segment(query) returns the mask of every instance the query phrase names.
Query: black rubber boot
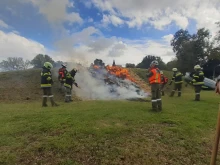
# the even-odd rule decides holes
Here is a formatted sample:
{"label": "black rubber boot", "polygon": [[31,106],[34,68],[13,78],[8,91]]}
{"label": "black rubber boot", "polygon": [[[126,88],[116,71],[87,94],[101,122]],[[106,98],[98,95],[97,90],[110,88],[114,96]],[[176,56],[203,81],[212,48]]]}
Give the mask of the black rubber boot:
{"label": "black rubber boot", "polygon": [[157,111],[157,102],[152,102],[152,111]]}
{"label": "black rubber boot", "polygon": [[175,93],[175,91],[172,91],[170,95],[170,97],[173,97]]}
{"label": "black rubber boot", "polygon": [[51,105],[53,107],[59,106],[57,103],[56,104],[53,98],[54,97],[50,97]]}
{"label": "black rubber boot", "polygon": [[158,110],[159,112],[162,111],[162,101],[160,100],[158,101],[157,102]]}
{"label": "black rubber boot", "polygon": [[47,97],[43,97],[42,107],[47,107],[48,106],[47,103]]}
{"label": "black rubber boot", "polygon": [[178,97],[181,97],[181,91],[178,91]]}

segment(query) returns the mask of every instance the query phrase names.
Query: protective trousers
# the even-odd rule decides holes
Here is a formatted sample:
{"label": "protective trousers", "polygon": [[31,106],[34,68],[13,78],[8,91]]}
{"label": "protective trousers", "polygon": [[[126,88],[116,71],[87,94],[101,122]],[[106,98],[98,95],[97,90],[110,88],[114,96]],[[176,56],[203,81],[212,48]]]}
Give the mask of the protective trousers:
{"label": "protective trousers", "polygon": [[68,102],[73,101],[72,98],[72,89],[68,87],[66,87],[65,94],[65,102]]}
{"label": "protective trousers", "polygon": [[202,87],[201,85],[196,85],[194,86],[195,90],[195,101],[200,101],[200,94]]}
{"label": "protective trousers", "polygon": [[151,97],[152,106],[152,110],[157,111],[157,110],[161,111],[162,109],[162,102],[161,97],[160,84],[151,84],[151,91],[152,99]]}
{"label": "protective trousers", "polygon": [[181,97],[182,83],[176,83],[178,84],[174,84],[174,88],[171,93],[170,96],[171,97],[173,97],[175,93],[176,90],[178,90],[178,97]]}
{"label": "protective trousers", "polygon": [[47,97],[49,97],[50,98],[51,106],[58,106],[58,104],[56,104],[53,98],[53,96],[52,91],[50,87],[46,88],[43,88],[43,98],[42,107],[47,107]]}
{"label": "protective trousers", "polygon": [[161,95],[164,96],[165,95],[164,90],[165,84],[161,84]]}

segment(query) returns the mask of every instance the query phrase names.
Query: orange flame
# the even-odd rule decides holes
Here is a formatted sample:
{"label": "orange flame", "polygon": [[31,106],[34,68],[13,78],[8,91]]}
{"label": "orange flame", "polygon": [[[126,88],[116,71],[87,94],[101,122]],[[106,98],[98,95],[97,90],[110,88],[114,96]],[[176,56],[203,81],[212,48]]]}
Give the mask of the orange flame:
{"label": "orange flame", "polygon": [[106,68],[109,73],[116,76],[116,77],[124,79],[127,79],[133,82],[136,82],[134,78],[133,79],[129,73],[128,69],[123,68],[118,66],[111,66],[107,65]]}

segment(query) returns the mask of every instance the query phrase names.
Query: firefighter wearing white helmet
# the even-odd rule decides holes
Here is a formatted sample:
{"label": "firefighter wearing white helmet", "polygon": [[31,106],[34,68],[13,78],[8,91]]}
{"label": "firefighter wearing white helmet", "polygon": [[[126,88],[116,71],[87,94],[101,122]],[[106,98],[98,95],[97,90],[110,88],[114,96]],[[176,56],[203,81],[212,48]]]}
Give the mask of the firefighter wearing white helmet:
{"label": "firefighter wearing white helmet", "polygon": [[41,78],[41,87],[43,90],[43,100],[42,105],[43,107],[47,107],[47,99],[49,96],[51,103],[51,105],[54,106],[58,106],[58,104],[56,104],[53,98],[52,90],[51,90],[53,82],[51,71],[51,70],[53,67],[53,65],[49,62],[45,62],[43,68],[42,67]]}
{"label": "firefighter wearing white helmet", "polygon": [[158,61],[152,61],[150,65],[150,69],[149,67],[147,76],[149,80],[149,82],[151,86],[151,94],[152,96],[151,95],[152,109],[154,111],[161,111],[162,109],[162,103],[160,89],[161,77],[160,70],[156,67],[158,67]]}
{"label": "firefighter wearing white helmet", "polygon": [[173,72],[173,76],[171,82],[170,81],[169,85],[173,84],[171,83],[174,82],[174,87],[170,95],[170,97],[173,97],[175,93],[176,90],[178,90],[178,97],[181,97],[181,93],[183,80],[183,75],[180,71],[179,72],[177,68],[173,68],[172,70]]}
{"label": "firefighter wearing white helmet", "polygon": [[65,64],[61,64],[62,67],[58,70],[58,79],[60,82],[60,89],[63,93],[65,90],[64,84],[65,80],[65,79],[67,72],[66,67],[67,69],[67,64],[63,63]]}
{"label": "firefighter wearing white helmet", "polygon": [[194,85],[195,91],[195,101],[200,101],[200,94],[202,87],[204,84],[204,74],[201,67],[199,66],[201,65],[196,65],[194,66],[195,74],[194,72],[193,77],[192,84]]}

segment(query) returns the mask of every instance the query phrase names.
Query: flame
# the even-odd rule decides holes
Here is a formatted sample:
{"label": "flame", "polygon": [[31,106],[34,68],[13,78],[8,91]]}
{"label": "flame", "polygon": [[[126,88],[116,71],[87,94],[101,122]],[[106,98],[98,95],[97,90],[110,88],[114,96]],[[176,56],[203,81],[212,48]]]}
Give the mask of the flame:
{"label": "flame", "polygon": [[106,68],[109,73],[116,76],[116,77],[124,79],[127,79],[133,82],[136,82],[134,78],[133,79],[129,73],[128,69],[123,68],[118,66],[111,66],[107,65]]}

